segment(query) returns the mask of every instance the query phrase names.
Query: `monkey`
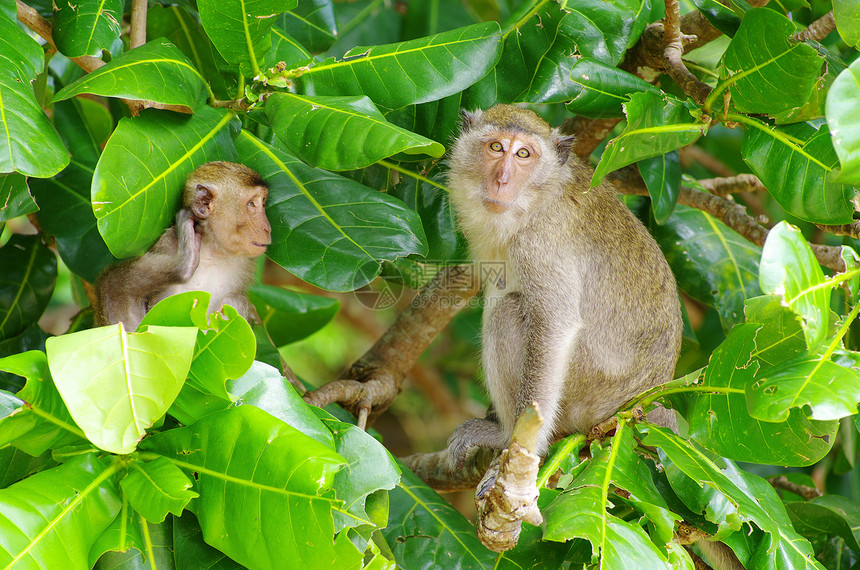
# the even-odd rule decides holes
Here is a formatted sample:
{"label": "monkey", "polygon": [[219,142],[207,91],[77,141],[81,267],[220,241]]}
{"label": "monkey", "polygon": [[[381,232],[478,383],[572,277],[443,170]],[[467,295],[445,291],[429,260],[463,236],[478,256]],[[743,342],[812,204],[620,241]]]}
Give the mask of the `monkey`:
{"label": "monkey", "polygon": [[[631,398],[649,388],[671,380],[680,351],[682,323],[676,280],[655,240],[606,183],[590,188],[590,169],[571,153],[572,138],[561,135],[534,112],[509,105],[497,105],[485,111],[464,112],[462,129],[449,154],[447,179],[450,197],[478,272],[486,272],[482,326],[482,364],[493,411],[487,419],[470,419],[458,427],[448,441],[448,455],[453,466],[463,466],[467,452],[474,447],[507,448],[517,417],[535,401],[546,419],[538,435],[538,454],[543,455],[554,440],[573,433],[583,433],[607,419]],[[492,275],[493,266],[504,269]]]}
{"label": "monkey", "polygon": [[265,210],[269,187],[257,172],[241,164],[217,161],[198,166],[186,179],[182,196],[182,207],[175,216],[175,224],[164,231],[156,243],[143,255],[109,267],[99,276],[96,287],[94,314],[95,325],[100,326],[122,322],[127,331],[136,330],[144,316],[156,303],[171,295],[192,290],[208,291],[212,295],[208,311],[216,311],[226,304],[233,306],[241,315],[252,322],[259,322],[259,318],[247,295],[247,290],[253,279],[256,258],[264,253],[271,242],[271,228]]}

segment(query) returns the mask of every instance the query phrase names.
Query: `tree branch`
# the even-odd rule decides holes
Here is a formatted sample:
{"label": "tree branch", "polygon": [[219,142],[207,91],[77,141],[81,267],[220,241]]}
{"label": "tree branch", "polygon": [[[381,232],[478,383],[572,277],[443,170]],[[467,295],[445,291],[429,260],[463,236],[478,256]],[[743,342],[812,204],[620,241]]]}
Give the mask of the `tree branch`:
{"label": "tree branch", "polygon": [[131,18],[129,36],[129,48],[134,49],[146,43],[146,30],[147,16],[148,0],[132,0],[131,7]]}
{"label": "tree branch", "polygon": [[836,29],[836,25],[833,11],[831,11],[809,25],[806,29],[799,33],[794,35],[794,38],[800,41],[812,40],[820,42],[828,35]]}
{"label": "tree branch", "polygon": [[695,101],[701,105],[713,89],[699,80],[688,70],[682,60],[682,56],[685,51],[684,44],[685,38],[689,44],[695,39],[687,36],[682,36],[680,26],[680,14],[678,0],[665,0],[666,16],[664,22],[664,41],[665,45],[663,53],[664,64],[666,71],[681,88],[686,93]]}
{"label": "tree branch", "polygon": [[446,266],[424,287],[419,291],[411,306],[402,312],[396,321],[373,346],[370,350],[352,365],[345,379],[335,380],[304,396],[306,402],[321,407],[336,402],[354,412],[357,417],[368,417],[372,419],[384,412],[400,391],[403,379],[440,331],[445,328],[453,316],[463,308],[479,289],[478,278],[472,265]]}
{"label": "tree branch", "polygon": [[775,489],[781,489],[799,495],[808,501],[813,498],[822,496],[823,494],[819,489],[812,487],[791,482],[783,475],[769,478],[768,481]]}

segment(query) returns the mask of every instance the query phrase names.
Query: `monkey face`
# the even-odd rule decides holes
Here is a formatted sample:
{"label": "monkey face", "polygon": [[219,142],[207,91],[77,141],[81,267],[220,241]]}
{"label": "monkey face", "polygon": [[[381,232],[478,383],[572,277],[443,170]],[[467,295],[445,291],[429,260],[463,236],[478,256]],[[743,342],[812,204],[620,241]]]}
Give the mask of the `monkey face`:
{"label": "monkey face", "polygon": [[492,213],[502,213],[510,208],[527,186],[533,172],[541,157],[541,147],[539,141],[527,134],[519,132],[493,131],[482,137],[483,161],[483,187],[482,198],[485,208]]}
{"label": "monkey face", "polygon": [[234,216],[235,222],[235,228],[229,240],[229,251],[234,254],[255,257],[264,253],[267,247],[271,242],[271,227],[266,216],[265,206],[268,194],[268,188],[264,186],[255,186],[240,192],[238,198],[234,203],[237,209]]}

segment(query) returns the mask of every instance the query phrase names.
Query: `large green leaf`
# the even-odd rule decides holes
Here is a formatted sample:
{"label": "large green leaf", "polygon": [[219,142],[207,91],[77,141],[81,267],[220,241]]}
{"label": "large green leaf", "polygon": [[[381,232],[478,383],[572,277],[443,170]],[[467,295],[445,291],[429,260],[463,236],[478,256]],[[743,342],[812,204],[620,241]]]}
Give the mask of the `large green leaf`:
{"label": "large green leaf", "polygon": [[812,46],[790,39],[795,32],[795,25],[782,14],[766,8],[755,8],[748,11],[724,55],[722,62],[727,79],[717,87],[712,98],[724,89],[729,89],[733,103],[739,110],[750,113],[776,113],[805,104],[815,87],[823,61]]}
{"label": "large green leaf", "polygon": [[723,222],[700,210],[679,205],[673,214],[663,226],[654,227],[653,232],[677,278],[680,288],[692,297],[717,309],[724,330],[728,331],[735,324],[743,321],[744,300],[761,294],[758,279],[760,249],[726,226]]}
{"label": "large green leaf", "polygon": [[58,0],[55,5],[52,35],[59,52],[68,57],[91,56],[100,58],[104,50],[115,56],[122,52],[121,28],[123,16],[123,0]]}
{"label": "large green leaf", "polygon": [[192,358],[197,329],[188,327],[151,327],[144,333],[127,334],[121,324],[87,330],[48,339],[46,346],[49,364],[56,386],[75,421],[94,444],[107,451],[122,454],[132,452],[149,427],[167,411],[184,383]]}
{"label": "large green leaf", "polygon": [[94,173],[91,195],[99,230],[112,253],[120,258],[138,255],[150,247],[172,222],[179,205],[186,176],[196,167],[212,160],[235,160],[235,150],[227,126],[234,116],[226,111],[203,107],[197,114],[190,116],[155,110],[145,110],[138,117],[122,119],[107,144]]}
{"label": "large green leaf", "polygon": [[235,83],[235,78],[230,74],[222,74],[219,68],[219,64],[223,66],[224,62],[203,29],[196,12],[189,7],[173,5],[169,6],[150,4],[147,13],[147,36],[153,38],[165,37],[186,56],[209,84],[218,99],[232,98],[227,89],[228,82]]}
{"label": "large green leaf", "polygon": [[631,94],[629,102],[624,105],[628,123],[622,133],[608,143],[592,178],[592,186],[597,186],[609,172],[643,159],[664,154],[694,142],[702,135],[706,127],[704,123],[698,122],[694,116],[695,108],[689,103],[670,96],[647,91]]}
{"label": "large green leaf", "polygon": [[294,38],[287,33],[276,26],[271,29],[272,39],[272,47],[267,53],[262,64],[267,68],[278,67],[282,61],[289,68],[307,65],[313,61],[313,56]]}
{"label": "large green leaf", "polygon": [[297,292],[273,286],[257,284],[251,287],[248,295],[255,306],[262,321],[276,346],[282,346],[307,337],[323,327],[339,312],[340,304],[337,299]]}
{"label": "large green leaf", "polygon": [[165,457],[195,479],[194,489],[200,496],[190,506],[199,519],[206,541],[245,566],[256,568],[280,568],[287,560],[291,566],[313,568],[349,568],[359,565],[361,554],[343,535],[335,542],[332,510],[341,503],[333,497],[332,487],[335,474],[343,463],[343,459],[333,451],[256,407],[246,405],[208,415],[190,426],[159,433],[145,440],[141,448]]}
{"label": "large green leaf", "polygon": [[207,95],[205,81],[185,55],[166,39],[158,38],[128,52],[61,89],[54,97],[54,101],[61,101],[85,93],[136,100],[146,100],[168,105],[179,105],[195,111],[203,104]]}
{"label": "large green leaf", "polygon": [[798,532],[806,536],[827,535],[836,535],[845,540],[848,547],[855,551],[860,551],[860,509],[853,501],[838,495],[824,495],[805,501],[793,501],[785,503],[787,510],[793,524]]}
{"label": "large green leaf", "polygon": [[481,78],[495,65],[501,51],[499,28],[496,22],[486,22],[423,38],[395,44],[369,47],[357,47],[349,51],[341,61],[330,58],[307,69],[295,70],[291,74],[302,93],[310,95],[367,95],[378,105],[392,109],[439,99],[461,91]]}
{"label": "large green leaf", "polygon": [[769,231],[762,253],[760,272],[761,289],[767,293],[781,296],[788,307],[801,318],[807,345],[811,351],[815,351],[825,340],[829,324],[830,302],[830,292],[835,285],[834,283],[825,284],[823,272],[809,245],[799,230],[783,221]]}
{"label": "large green leaf", "polygon": [[0,277],[0,339],[7,339],[22,333],[31,323],[35,323],[44,311],[53,292],[57,275],[57,258],[46,246],[38,236],[13,235],[0,250],[0,267],[4,268]]}
{"label": "large green leaf", "polygon": [[565,6],[571,12],[562,23],[561,32],[572,38],[580,54],[614,66],[621,60],[626,50],[635,43],[647,23],[649,3],[645,1],[613,0],[579,0]]}
{"label": "large green leaf", "polygon": [[40,455],[49,449],[71,444],[83,444],[83,434],[71,417],[65,404],[57,391],[49,372],[47,360],[44,352],[34,350],[13,355],[0,360],[0,370],[26,377],[28,383],[14,396],[5,393],[3,407],[4,413],[0,419],[0,447],[10,444],[35,457]]}
{"label": "large green leaf", "polygon": [[640,173],[645,183],[651,198],[651,208],[656,223],[662,225],[667,221],[674,210],[680,190],[681,182],[681,169],[678,151],[674,151],[666,154],[639,161],[637,165]]}
{"label": "large green leaf", "polygon": [[[762,297],[752,301],[758,306],[770,299],[772,303],[766,324],[741,324],[734,327],[725,341],[714,351],[703,379],[695,384],[695,390],[686,394],[689,410],[686,416],[690,426],[690,438],[716,453],[737,461],[796,466],[812,465],[826,455],[835,441],[836,423],[812,421],[798,409],[778,423],[755,420],[748,412],[745,388],[753,382],[757,372],[771,367],[763,358],[788,357],[804,349],[803,343],[792,339],[800,336],[799,325],[790,318],[786,319],[775,298]],[[749,317],[756,320],[766,320],[760,317]],[[794,350],[786,349],[793,344]]]}
{"label": "large green leaf", "polygon": [[[331,47],[337,38],[338,32],[332,0],[304,0],[294,8],[280,15],[277,22],[279,26],[297,40],[312,53],[320,53]],[[410,11],[414,8],[410,5]]]}
{"label": "large green leaf", "polygon": [[428,155],[439,158],[445,150],[441,144],[410,132],[387,121],[368,97],[309,97],[285,93],[272,95],[266,102],[266,113],[271,127],[279,139],[293,153],[311,165],[331,170],[348,170],[366,167],[382,159],[401,152],[412,155]]}
{"label": "large green leaf", "polygon": [[25,33],[15,20],[13,7],[10,14],[0,12],[0,133],[0,172],[16,171],[28,176],[49,177],[62,170],[69,162],[69,155],[56,132],[35,98],[32,83],[44,69],[44,52],[40,45]]}
{"label": "large green leaf", "polygon": [[[689,496],[683,497],[688,504],[693,499],[707,509],[706,515],[709,520],[725,520],[734,529],[740,529],[741,523],[753,523],[766,533],[750,557],[759,561],[754,567],[792,568],[803,569],[809,568],[824,569],[814,558],[812,546],[795,532],[790,525],[780,524],[781,519],[787,520],[787,515],[772,487],[763,481],[753,489],[749,489],[746,478],[755,478],[750,474],[739,472],[730,463],[725,471],[718,467],[710,457],[667,429],[651,425],[643,425],[638,428],[647,435],[642,443],[659,447],[661,458],[674,490],[678,493],[677,474],[687,478],[698,488]],[[700,507],[691,505],[694,511]],[[703,486],[707,492],[702,493]]]}
{"label": "large green leaf", "polygon": [[860,6],[852,0],[833,0],[833,6],[834,16],[839,34],[847,44],[856,48],[860,46]]}
{"label": "large green leaf", "polygon": [[112,260],[112,256],[99,232],[90,197],[93,171],[76,160],[59,174],[49,179],[30,179],[33,193],[40,206],[38,217],[42,230],[55,237],[57,249],[65,265],[75,273],[93,284],[100,273]]}
{"label": "large green leaf", "polygon": [[111,478],[122,465],[117,459],[100,460],[92,453],[80,455],[57,467],[37,474],[0,491],[0,533],[4,538],[0,545],[0,564],[5,568],[24,568],[37,570],[51,568],[89,568],[89,552],[94,543],[119,512],[122,504]]}
{"label": "large green leaf", "polygon": [[826,124],[817,129],[807,124],[792,125],[782,128],[770,128],[754,120],[745,131],[742,146],[743,159],[769,190],[770,194],[791,214],[804,220],[827,224],[842,224],[851,222],[854,209],[851,200],[855,193],[851,188],[829,181],[832,174],[840,165]]}
{"label": "large green leaf", "polygon": [[270,189],[267,211],[272,227],[273,242],[266,253],[270,258],[302,279],[325,289],[341,291],[353,290],[366,284],[380,273],[379,262],[415,253],[426,254],[425,237],[418,215],[396,199],[350,180],[322,170],[310,168],[285,152],[272,148],[243,130],[236,144],[243,162],[254,168],[268,181]]}
{"label": "large green leaf", "polygon": [[448,568],[454,564],[462,570],[493,568],[495,564],[496,554],[484,547],[477,538],[474,526],[449,503],[407,469],[403,469],[400,483],[390,494],[390,506],[389,525],[382,532],[391,547],[399,566],[406,569],[429,568]]}
{"label": "large green leaf", "polygon": [[[543,510],[545,540],[564,541],[579,537],[591,541],[593,555],[600,556],[601,567],[610,569],[641,568],[666,568],[666,558],[638,525],[633,525],[607,512],[611,481],[617,476],[614,472],[617,463],[625,483],[623,487],[631,487],[643,497],[632,496],[634,502],[638,499],[651,499],[657,502],[656,506],[665,509],[662,535],[671,538],[672,518],[655,488],[646,489],[647,483],[630,476],[637,462],[632,439],[628,437],[626,443],[622,441],[625,432],[631,429],[625,425],[620,424],[612,447],[599,450],[585,468],[561,494]],[[650,475],[646,468],[640,475]]]}
{"label": "large green leaf", "polygon": [[[659,92],[655,87],[635,75],[590,58],[581,58],[571,67],[569,81],[565,82],[567,89],[563,92],[564,100],[569,100],[567,107],[571,112],[591,118],[616,117],[623,117],[623,106],[629,99],[631,93],[646,91]],[[544,102],[554,102],[550,99]]]}
{"label": "large green leaf", "polygon": [[841,172],[839,176],[839,181],[851,184],[860,184],[860,60],[855,60],[850,67],[839,74],[827,95],[826,106],[826,112],[829,129],[832,136],[832,141],[841,164]]}
{"label": "large green leaf", "polygon": [[270,30],[278,15],[297,6],[297,0],[200,0],[197,4],[198,10],[203,27],[217,49],[227,62],[239,67],[244,76],[259,74],[259,62],[271,46]]}

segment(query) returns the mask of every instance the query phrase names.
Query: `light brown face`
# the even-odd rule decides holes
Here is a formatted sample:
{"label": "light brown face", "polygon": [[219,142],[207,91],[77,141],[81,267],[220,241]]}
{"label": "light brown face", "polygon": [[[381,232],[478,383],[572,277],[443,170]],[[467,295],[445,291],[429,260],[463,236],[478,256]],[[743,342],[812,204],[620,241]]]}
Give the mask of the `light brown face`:
{"label": "light brown face", "polygon": [[267,247],[271,242],[271,227],[266,216],[265,206],[268,195],[268,188],[263,186],[242,187],[235,203],[237,208],[235,220],[236,226],[231,245],[232,252],[239,255],[258,256],[264,253]]}
{"label": "light brown face", "polygon": [[506,211],[511,207],[525,187],[533,170],[540,159],[540,145],[534,137],[518,132],[499,131],[490,133],[482,139],[483,155],[483,204],[489,212],[498,214]]}

